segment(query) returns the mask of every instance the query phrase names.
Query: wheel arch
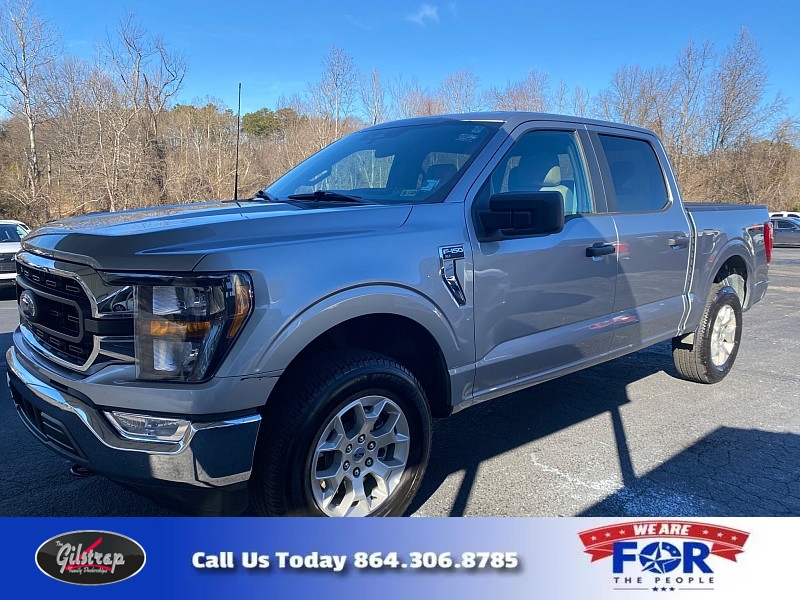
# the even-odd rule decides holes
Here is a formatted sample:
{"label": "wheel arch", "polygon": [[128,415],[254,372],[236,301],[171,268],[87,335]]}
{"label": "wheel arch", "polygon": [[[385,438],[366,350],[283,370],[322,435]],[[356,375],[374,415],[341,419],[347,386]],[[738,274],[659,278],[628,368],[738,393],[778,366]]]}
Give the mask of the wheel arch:
{"label": "wheel arch", "polygon": [[737,238],[718,248],[711,247],[707,251],[699,252],[696,258],[690,292],[691,303],[689,312],[679,331],[679,336],[690,335],[698,325],[710,290],[716,283],[724,283],[732,287],[739,297],[743,310],[747,310],[754,296],[753,286],[756,279],[754,259],[743,239]]}
{"label": "wheel arch", "polygon": [[732,287],[739,297],[743,308],[747,305],[750,293],[750,270],[747,263],[741,254],[737,253],[733,253],[728,256],[717,269],[713,279],[711,283],[724,283]]}
{"label": "wheel arch", "polygon": [[[709,264],[702,269],[701,286],[698,290],[701,297],[705,299],[706,295],[713,284],[724,282],[734,288],[740,298],[743,308],[747,308],[750,295],[754,270],[752,254],[743,240],[737,238],[729,241],[727,245],[709,255],[708,260]],[[733,280],[738,277],[742,279],[738,281]]]}
{"label": "wheel arch", "polygon": [[429,301],[406,289],[385,289],[378,293],[360,288],[326,299],[292,320],[263,352],[260,371],[279,374],[279,379],[267,402],[281,395],[282,382],[290,379],[289,374],[298,369],[307,368],[307,364],[317,353],[334,351],[338,348],[354,348],[376,352],[394,359],[408,368],[423,385],[433,417],[447,416],[452,411],[451,388],[448,366],[462,361],[467,346],[458,338],[454,329],[439,309]]}

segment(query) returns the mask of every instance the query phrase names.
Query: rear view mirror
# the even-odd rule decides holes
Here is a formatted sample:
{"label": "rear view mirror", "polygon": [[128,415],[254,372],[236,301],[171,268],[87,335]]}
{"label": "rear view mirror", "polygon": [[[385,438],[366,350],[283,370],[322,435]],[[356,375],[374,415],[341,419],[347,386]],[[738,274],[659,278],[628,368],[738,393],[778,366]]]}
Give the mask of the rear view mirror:
{"label": "rear view mirror", "polygon": [[549,234],[560,232],[564,226],[564,208],[562,195],[556,191],[543,191],[539,192],[509,192],[492,195],[489,201],[489,211],[478,211],[478,217],[487,235],[494,238],[516,236]]}

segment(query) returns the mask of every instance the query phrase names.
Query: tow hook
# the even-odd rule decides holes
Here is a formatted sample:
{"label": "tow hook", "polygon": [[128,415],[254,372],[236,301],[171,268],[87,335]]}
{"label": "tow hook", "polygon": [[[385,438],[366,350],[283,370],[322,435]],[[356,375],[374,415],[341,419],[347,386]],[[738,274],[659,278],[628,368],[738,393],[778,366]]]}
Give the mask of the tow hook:
{"label": "tow hook", "polygon": [[76,463],[71,466],[69,471],[71,475],[82,478],[90,477],[95,475],[97,473],[95,471]]}

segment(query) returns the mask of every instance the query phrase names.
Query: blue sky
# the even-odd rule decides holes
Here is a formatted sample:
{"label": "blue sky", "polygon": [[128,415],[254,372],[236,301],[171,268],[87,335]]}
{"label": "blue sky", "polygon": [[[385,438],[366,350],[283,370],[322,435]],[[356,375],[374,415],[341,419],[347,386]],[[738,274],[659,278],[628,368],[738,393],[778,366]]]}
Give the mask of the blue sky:
{"label": "blue sky", "polygon": [[145,28],[163,37],[172,49],[183,52],[189,60],[189,71],[178,100],[187,103],[206,96],[218,98],[235,110],[238,83],[242,82],[242,109],[244,113],[266,106],[273,109],[278,96],[304,92],[307,84],[320,78],[322,60],[333,43],[345,48],[363,72],[377,66],[385,83],[401,74],[406,81],[413,75],[433,89],[448,74],[467,67],[478,75],[484,88],[524,78],[532,66],[548,73],[553,88],[562,79],[571,87],[578,83],[594,93],[607,86],[615,69],[625,64],[649,67],[671,63],[691,38],[698,42],[710,38],[720,51],[734,40],[743,25],[749,27],[760,45],[769,74],[769,95],[779,91],[791,100],[790,113],[800,117],[800,20],[795,2],[788,0],[737,1],[729,0],[674,0],[670,2],[573,0],[565,2],[530,0],[391,2],[384,0],[301,0],[224,2],[207,0],[118,1],[110,0],[36,0],[36,8],[60,30],[66,53],[91,57],[95,42],[113,28],[127,11],[133,11]]}

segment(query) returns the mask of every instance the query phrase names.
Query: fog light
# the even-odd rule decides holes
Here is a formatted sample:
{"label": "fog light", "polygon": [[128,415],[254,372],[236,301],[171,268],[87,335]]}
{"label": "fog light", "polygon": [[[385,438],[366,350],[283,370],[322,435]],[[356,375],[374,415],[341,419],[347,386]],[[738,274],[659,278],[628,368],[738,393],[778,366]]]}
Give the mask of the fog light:
{"label": "fog light", "polygon": [[107,417],[121,435],[128,439],[159,442],[176,442],[181,440],[190,424],[187,420],[172,418],[166,418],[119,412],[105,412]]}

